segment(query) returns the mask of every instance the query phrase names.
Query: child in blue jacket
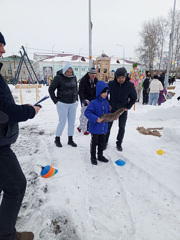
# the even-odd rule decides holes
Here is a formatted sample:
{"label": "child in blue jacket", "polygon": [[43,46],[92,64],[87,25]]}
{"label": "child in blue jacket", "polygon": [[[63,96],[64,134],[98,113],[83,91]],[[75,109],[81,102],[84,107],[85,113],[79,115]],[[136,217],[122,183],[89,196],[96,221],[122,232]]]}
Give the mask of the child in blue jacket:
{"label": "child in blue jacket", "polygon": [[[89,131],[91,134],[90,152],[91,154],[91,162],[93,165],[97,165],[97,160],[101,161],[102,162],[108,162],[108,158],[107,160],[103,155],[103,150],[105,138],[105,136],[108,130],[108,123],[106,122],[101,122],[103,121],[102,116],[104,114],[110,113],[110,106],[108,100],[107,102],[107,97],[109,89],[108,85],[103,81],[98,81],[96,87],[96,99],[92,100],[86,109],[84,115],[88,118],[89,122]],[[98,158],[96,158],[96,146],[98,146]]]}

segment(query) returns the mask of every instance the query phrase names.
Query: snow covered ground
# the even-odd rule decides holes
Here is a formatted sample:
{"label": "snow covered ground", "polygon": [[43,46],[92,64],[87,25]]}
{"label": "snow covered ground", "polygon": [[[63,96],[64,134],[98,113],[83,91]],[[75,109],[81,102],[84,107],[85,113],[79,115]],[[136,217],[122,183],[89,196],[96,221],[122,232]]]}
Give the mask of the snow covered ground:
{"label": "snow covered ground", "polygon": [[[42,108],[36,118],[20,124],[20,133],[17,143],[12,146],[17,155],[28,181],[28,186],[16,226],[18,231],[31,230],[35,235],[35,240],[58,240],[176,240],[180,240],[180,150],[180,102],[176,100],[180,93],[180,79],[174,85],[176,94],[172,99],[167,101],[160,106],[148,106],[137,102],[135,112],[132,108],[129,113],[123,145],[123,152],[118,152],[115,147],[117,128],[117,121],[113,126],[108,147],[104,154],[109,159],[109,163],[98,162],[98,167],[90,164],[90,136],[85,136],[77,131],[80,113],[80,103],[77,112],[74,140],[78,145],[77,149],[67,145],[67,125],[63,133],[62,140],[63,148],[57,148],[54,143],[55,132],[58,121],[56,107],[50,99],[42,103]],[[147,127],[163,127],[162,138],[141,134],[135,129],[140,126]],[[40,176],[41,166],[51,165],[59,171],[52,178],[45,179]],[[35,90],[23,90],[23,97],[24,103],[35,103]],[[10,86],[17,103],[20,104],[19,90]],[[48,94],[48,87],[42,86],[39,91],[41,98]],[[123,166],[119,166],[114,162],[120,158],[127,163]],[[155,152],[160,149],[166,153],[160,156]]]}

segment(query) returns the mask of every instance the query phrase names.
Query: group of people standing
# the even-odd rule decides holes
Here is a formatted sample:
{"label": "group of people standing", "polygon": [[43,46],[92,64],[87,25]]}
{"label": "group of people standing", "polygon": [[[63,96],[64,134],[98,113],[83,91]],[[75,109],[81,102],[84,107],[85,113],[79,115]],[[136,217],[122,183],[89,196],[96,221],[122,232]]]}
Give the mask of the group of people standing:
{"label": "group of people standing", "polygon": [[156,105],[161,105],[166,99],[165,97],[167,93],[167,91],[164,86],[165,77],[165,73],[161,71],[159,74],[154,73],[153,77],[151,77],[151,75],[149,71],[146,71],[146,76],[143,82],[142,81],[143,95],[143,104]]}
{"label": "group of people standing", "polygon": [[[116,147],[118,151],[123,151],[122,144],[125,132],[125,128],[128,115],[128,110],[130,110],[137,100],[137,93],[134,84],[129,80],[127,72],[124,67],[116,69],[114,79],[107,84],[96,77],[97,72],[95,68],[91,68],[87,74],[81,79],[78,87],[77,79],[75,75],[71,64],[67,63],[65,67],[59,71],[57,73],[49,87],[49,93],[51,98],[57,109],[59,120],[54,141],[57,147],[62,148],[61,137],[67,121],[68,123],[68,145],[74,147],[78,147],[73,138],[75,122],[79,95],[81,106],[80,124],[77,131],[82,132],[86,135],[91,134],[90,150],[91,156],[91,163],[96,166],[99,161],[107,163],[108,159],[103,154],[104,150],[108,147],[109,138],[113,122],[104,122],[103,114],[115,113],[119,109],[123,108],[123,113],[117,118],[118,122],[118,131],[116,139]],[[14,100],[10,90],[6,82],[0,73],[0,194],[3,192],[0,208],[0,240],[33,240],[35,235],[31,232],[17,232],[15,226],[17,218],[25,192],[26,186],[26,179],[16,156],[10,145],[16,142],[18,135],[18,123],[33,118],[40,111],[40,106],[24,105],[17,105]],[[150,84],[150,75],[148,72],[143,83],[143,103],[155,104],[157,101],[157,96],[162,89],[164,84],[162,80],[155,75]],[[0,58],[5,52],[5,48],[6,43],[3,35],[0,32]],[[148,89],[150,89],[149,96],[148,101]],[[0,70],[2,65],[0,62]]]}
{"label": "group of people standing", "polygon": [[[107,84],[97,79],[97,73],[95,68],[91,68],[80,80],[78,89],[77,79],[75,75],[71,64],[68,62],[62,70],[58,71],[49,88],[49,93],[52,100],[56,105],[59,117],[59,121],[56,132],[55,143],[57,147],[62,147],[61,138],[66,122],[68,122],[68,144],[74,147],[78,147],[73,138],[77,106],[78,104],[78,94],[80,99],[81,107],[80,123],[77,130],[85,135],[91,134],[91,144],[90,142],[91,160],[92,164],[97,165],[97,160],[94,148],[94,146],[98,146],[98,156],[103,154],[101,152],[107,148],[111,129],[113,122],[105,123],[101,121],[103,113],[115,113],[119,108],[124,108],[123,114],[119,116],[118,123],[118,132],[116,140],[116,147],[118,151],[123,151],[122,144],[124,136],[126,123],[129,109],[133,106],[137,99],[137,92],[135,87],[128,77],[127,71],[124,67],[116,69],[114,79]],[[143,104],[157,105],[158,102],[159,106],[163,101],[166,89],[164,87],[165,74],[161,71],[158,76],[156,73],[152,78],[150,72],[146,70],[146,77],[142,83],[143,91]],[[104,106],[109,104],[110,111]],[[57,89],[57,95],[54,94]],[[104,97],[104,93],[108,94]],[[107,162],[107,160],[103,159]]]}
{"label": "group of people standing", "polygon": [[[96,68],[91,68],[87,74],[82,78],[78,89],[77,79],[74,73],[72,65],[68,63],[62,70],[58,71],[49,88],[49,93],[51,98],[57,109],[59,120],[54,141],[57,147],[62,147],[61,138],[66,122],[68,122],[68,144],[73,147],[78,147],[73,138],[76,114],[76,110],[78,105],[78,95],[79,95],[82,108],[82,115],[85,115],[88,120],[84,125],[80,123],[79,129],[86,133],[91,133],[91,142],[90,146],[91,158],[91,163],[97,166],[97,161],[108,162],[107,158],[103,156],[103,152],[107,145],[112,123],[104,122],[102,116],[105,113],[115,112],[119,107],[124,109],[124,113],[118,117],[119,127],[116,144],[117,150],[122,151],[122,143],[124,135],[128,111],[135,102],[137,97],[134,84],[129,81],[127,77],[127,72],[125,68],[118,68],[115,73],[115,78],[109,85],[102,81],[96,79]],[[16,156],[12,150],[11,145],[16,142],[19,132],[18,123],[30,119],[34,118],[39,111],[41,106],[23,105],[17,105],[14,100],[10,90],[2,75],[0,73],[0,193],[2,196],[0,207],[0,240],[33,240],[34,236],[33,232],[17,232],[15,227],[17,218],[24,196],[26,188],[26,179]],[[6,43],[3,35],[0,32],[0,58],[5,52],[5,47]],[[0,62],[0,71],[3,64]]]}
{"label": "group of people standing", "polygon": [[[111,129],[113,122],[103,122],[101,117],[105,113],[115,113],[119,108],[124,108],[124,112],[118,117],[118,132],[116,140],[116,147],[118,151],[123,151],[122,144],[124,136],[126,123],[129,109],[134,105],[137,99],[137,91],[132,81],[129,81],[127,71],[124,67],[116,69],[114,79],[107,84],[99,79],[97,79],[97,73],[95,68],[91,68],[80,80],[78,88],[77,79],[75,75],[71,64],[67,63],[65,67],[57,73],[49,87],[49,93],[52,100],[56,106],[59,117],[59,121],[56,132],[55,143],[57,147],[62,147],[61,138],[66,122],[68,122],[68,144],[73,147],[77,147],[77,143],[75,143],[73,138],[76,114],[76,110],[78,105],[78,95],[80,99],[81,107],[80,123],[77,130],[85,135],[91,134],[90,153],[91,151],[91,163],[97,166],[97,160],[107,162],[109,161],[103,156],[103,152],[107,147]],[[164,87],[165,74],[161,71],[158,76],[156,73],[152,78],[150,72],[146,70],[146,77],[142,83],[143,91],[143,104],[157,105],[158,102],[159,106],[163,101],[166,89]],[[98,146],[98,153],[96,158],[96,146]]]}
{"label": "group of people standing", "polygon": [[[122,107],[125,111],[118,117],[119,125],[118,123],[119,128],[116,141],[116,147],[118,151],[122,151],[122,145],[128,113],[128,111],[136,101],[137,97],[136,91],[133,83],[129,81],[125,67],[116,69],[114,80],[107,84],[103,81],[97,79],[97,73],[95,68],[91,68],[80,81],[78,90],[76,77],[74,74],[73,68],[68,62],[65,67],[57,73],[49,87],[49,93],[52,100],[56,106],[59,117],[59,121],[56,132],[55,143],[57,147],[62,147],[61,137],[67,120],[68,123],[68,144],[75,148],[77,145],[73,140],[75,121],[76,112],[78,101],[78,94],[80,99],[81,107],[80,124],[77,129],[80,133],[81,131],[86,135],[91,134],[90,153],[91,151],[91,162],[93,165],[97,165],[97,160],[104,162],[109,162],[103,155],[103,152],[107,147],[111,129],[113,122],[103,122],[102,114],[113,113]],[[98,151],[96,156],[96,146]],[[55,94],[56,89],[57,93]]]}

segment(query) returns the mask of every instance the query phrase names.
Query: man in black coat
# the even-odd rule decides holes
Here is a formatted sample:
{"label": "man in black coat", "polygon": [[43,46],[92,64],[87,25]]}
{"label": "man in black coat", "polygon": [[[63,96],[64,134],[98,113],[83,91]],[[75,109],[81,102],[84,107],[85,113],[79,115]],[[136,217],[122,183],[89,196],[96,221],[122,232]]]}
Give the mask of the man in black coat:
{"label": "man in black coat", "polygon": [[80,81],[79,86],[79,95],[81,104],[81,108],[80,123],[79,127],[77,128],[80,133],[81,131],[82,130],[85,135],[87,135],[89,134],[87,130],[87,124],[88,120],[87,119],[84,115],[84,112],[90,101],[96,98],[96,85],[98,81],[97,77],[96,79],[97,72],[95,68],[90,68],[88,72],[88,73],[85,74]]}
{"label": "man in black coat", "polygon": [[[19,131],[18,122],[25,121],[28,119],[32,119],[38,112],[40,108],[36,106],[26,105],[16,105],[10,90],[8,86],[0,73],[0,193],[3,192],[2,201],[0,205],[0,240],[12,240],[19,239],[24,240],[28,239],[31,240],[35,237],[32,232],[27,232],[17,233],[15,227],[17,216],[19,212],[24,195],[26,187],[26,180],[16,156],[11,148],[11,144],[15,143],[17,139]],[[0,58],[5,52],[5,41],[1,32],[0,35]],[[0,62],[0,71],[3,64]]]}
{"label": "man in black coat", "polygon": [[[118,68],[115,73],[115,77],[114,80],[109,82],[110,94],[110,101],[111,111],[112,113],[116,112],[119,108],[124,108],[125,110],[122,115],[119,116],[119,128],[117,137],[116,146],[118,151],[122,151],[122,142],[124,137],[126,121],[127,121],[128,111],[133,105],[136,102],[137,96],[134,84],[127,79],[127,72],[126,70],[123,66],[122,68]],[[113,122],[109,122],[108,128],[108,132],[106,135],[104,149],[106,149],[108,142],[110,132]]]}
{"label": "man in black coat", "polygon": [[96,85],[98,81],[97,77],[96,79],[97,72],[95,68],[91,68],[81,79],[79,85],[79,95],[81,103],[81,104],[86,102],[86,100],[88,100],[88,102],[96,98]]}
{"label": "man in black coat", "polygon": [[150,78],[150,72],[148,71],[146,71],[146,77],[143,82],[142,84],[143,92],[143,103],[141,104],[148,104],[149,100],[149,92]]}
{"label": "man in black coat", "polygon": [[161,83],[162,83],[162,84],[164,88],[165,83],[164,85],[165,77],[165,72],[161,71],[160,71],[159,76],[158,78]]}

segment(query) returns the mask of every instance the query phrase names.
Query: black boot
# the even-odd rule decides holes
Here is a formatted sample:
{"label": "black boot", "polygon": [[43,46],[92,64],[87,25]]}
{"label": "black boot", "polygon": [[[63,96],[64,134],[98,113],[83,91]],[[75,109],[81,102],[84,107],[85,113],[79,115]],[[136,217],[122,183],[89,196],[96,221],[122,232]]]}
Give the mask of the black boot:
{"label": "black boot", "polygon": [[98,154],[98,160],[102,162],[105,162],[106,163],[110,161],[101,154]]}
{"label": "black boot", "polygon": [[93,155],[91,155],[91,162],[93,165],[97,165],[97,160],[95,156]]}
{"label": "black boot", "polygon": [[54,143],[55,143],[57,147],[62,147],[62,145],[60,141],[60,137],[57,137],[56,135],[55,139]]}
{"label": "black boot", "polygon": [[117,145],[116,147],[118,151],[123,151],[123,149],[121,145]]}
{"label": "black boot", "polygon": [[73,137],[71,136],[69,136],[68,139],[68,145],[71,145],[73,147],[77,147],[77,144],[73,141]]}
{"label": "black boot", "polygon": [[18,232],[17,231],[15,240],[33,240],[34,238],[34,234],[31,232]]}

